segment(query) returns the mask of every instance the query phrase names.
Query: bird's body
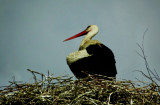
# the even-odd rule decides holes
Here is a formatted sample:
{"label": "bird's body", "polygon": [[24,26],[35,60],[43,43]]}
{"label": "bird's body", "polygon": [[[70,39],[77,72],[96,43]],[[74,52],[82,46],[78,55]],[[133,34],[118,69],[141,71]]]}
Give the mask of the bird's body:
{"label": "bird's body", "polygon": [[95,25],[90,25],[92,26],[88,26],[86,30],[76,35],[76,37],[74,36],[65,40],[65,41],[81,36],[85,34],[87,34],[83,40],[82,41],[78,51],[71,53],[67,56],[67,62],[70,68],[74,75],[78,78],[84,78],[88,76],[89,74],[93,75],[96,74],[105,76],[109,77],[113,77],[115,78],[117,73],[115,63],[116,63],[115,61],[113,52],[107,47],[97,40],[91,40],[98,32],[98,27]]}

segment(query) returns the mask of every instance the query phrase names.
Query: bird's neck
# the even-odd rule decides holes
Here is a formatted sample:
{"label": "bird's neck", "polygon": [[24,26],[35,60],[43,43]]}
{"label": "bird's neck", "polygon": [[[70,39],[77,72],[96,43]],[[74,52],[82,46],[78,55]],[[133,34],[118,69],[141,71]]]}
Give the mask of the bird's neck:
{"label": "bird's neck", "polygon": [[80,46],[80,48],[83,48],[83,45],[88,41],[92,39],[97,33],[93,32],[89,32],[84,38],[81,43]]}

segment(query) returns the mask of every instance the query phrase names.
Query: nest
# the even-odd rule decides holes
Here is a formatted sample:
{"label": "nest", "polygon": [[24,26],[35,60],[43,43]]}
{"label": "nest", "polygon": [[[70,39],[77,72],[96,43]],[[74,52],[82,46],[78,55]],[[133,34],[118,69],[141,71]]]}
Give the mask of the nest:
{"label": "nest", "polygon": [[[91,76],[87,78],[77,80],[73,80],[72,77],[66,76],[59,77],[55,77],[52,75],[45,76],[44,74],[36,72],[36,71],[29,70],[33,75],[33,77],[35,81],[35,83],[21,83],[13,81],[14,82],[10,82],[10,85],[2,89],[2,87],[1,86],[0,95],[0,104],[15,105],[20,104],[33,105],[31,104],[38,105],[109,105],[113,104],[124,105],[129,104],[133,105],[146,104],[144,105],[153,104],[160,104],[160,94],[159,96],[160,89],[157,85],[153,83],[130,81],[124,80],[126,81],[110,81],[100,78],[95,78]],[[40,80],[39,81],[36,77],[36,74],[41,75],[42,79]],[[143,86],[142,86],[138,84],[143,84]]]}

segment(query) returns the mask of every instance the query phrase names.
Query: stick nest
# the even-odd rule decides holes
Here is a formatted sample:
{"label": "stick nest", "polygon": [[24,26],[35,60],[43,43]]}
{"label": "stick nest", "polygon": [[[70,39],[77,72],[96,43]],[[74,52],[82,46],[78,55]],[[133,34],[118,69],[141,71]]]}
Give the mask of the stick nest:
{"label": "stick nest", "polygon": [[[10,82],[10,85],[5,87],[1,87],[0,92],[0,104],[15,105],[15,104],[32,105],[32,104],[37,105],[109,105],[113,104],[124,105],[129,104],[133,105],[146,104],[144,105],[153,104],[160,104],[160,94],[159,96],[160,88],[156,84],[152,83],[143,82],[143,83],[139,81],[138,82],[128,81],[110,81],[103,79],[98,78],[94,78],[91,76],[87,78],[77,80],[73,80],[72,77],[65,76],[59,77],[55,77],[50,75],[46,76],[44,74],[31,70],[27,69],[33,74],[33,77],[35,81],[35,83],[21,83],[13,81],[14,82]],[[42,77],[41,80],[38,80],[36,75],[40,75]],[[142,86],[137,84],[141,84],[144,86]]]}

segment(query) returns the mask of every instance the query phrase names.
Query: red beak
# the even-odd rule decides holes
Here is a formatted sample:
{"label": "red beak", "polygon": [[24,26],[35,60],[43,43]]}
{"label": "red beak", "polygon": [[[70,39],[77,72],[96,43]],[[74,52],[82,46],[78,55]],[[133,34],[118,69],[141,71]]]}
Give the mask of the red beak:
{"label": "red beak", "polygon": [[83,31],[69,38],[64,40],[65,41],[66,41],[79,37],[84,35],[88,33],[86,30]]}

